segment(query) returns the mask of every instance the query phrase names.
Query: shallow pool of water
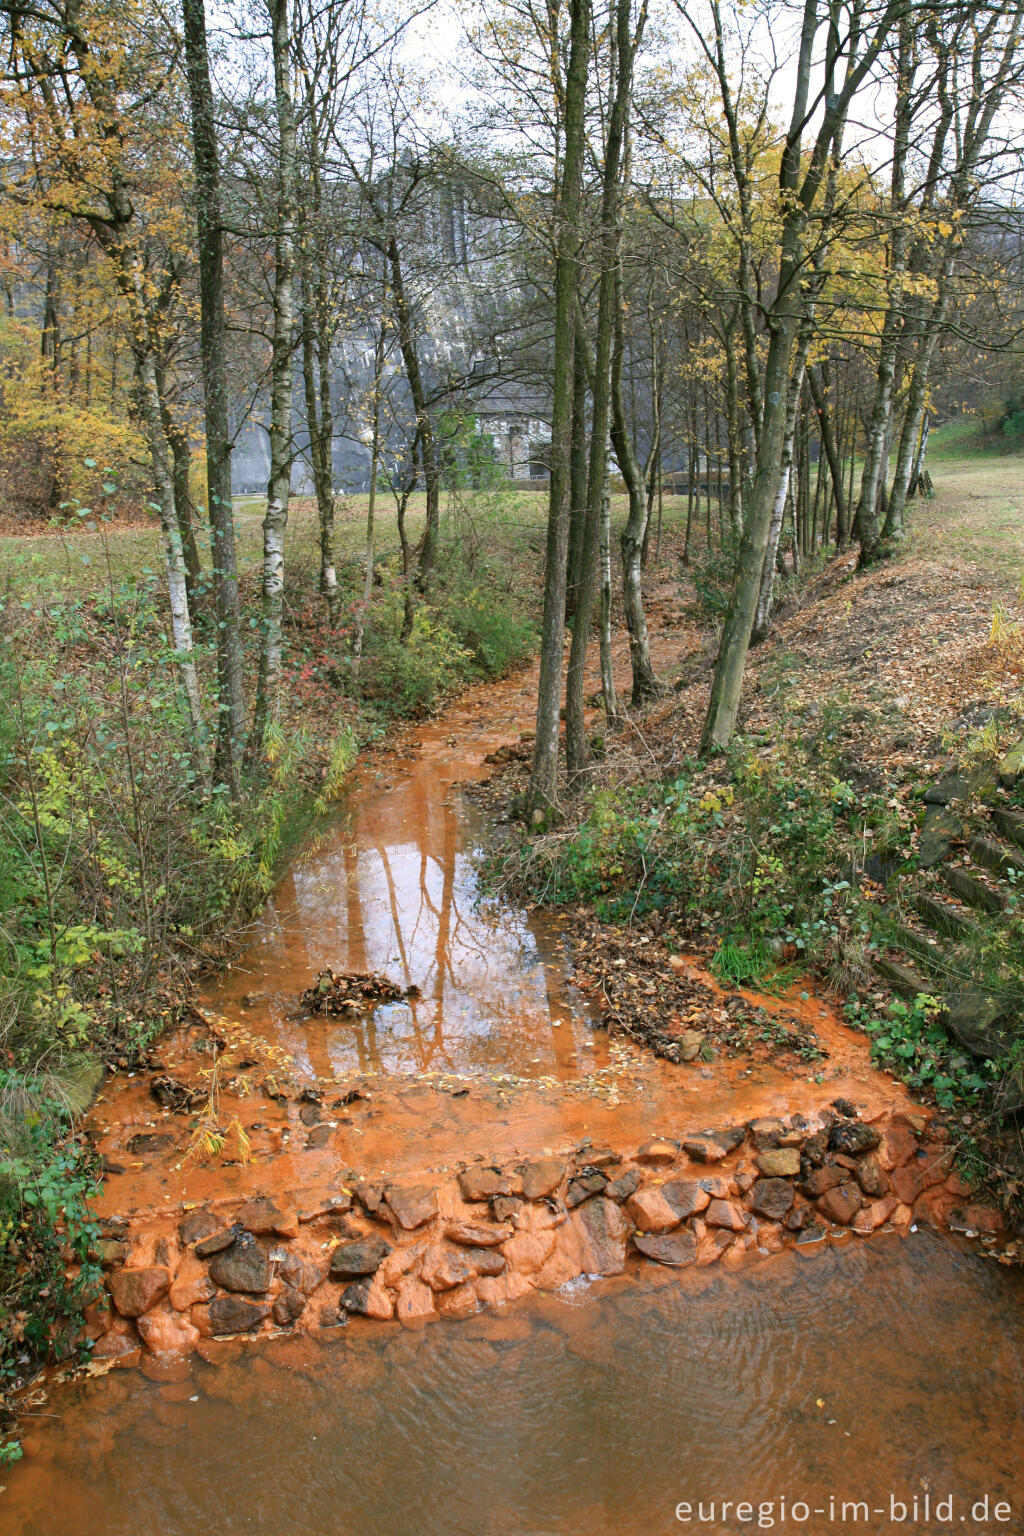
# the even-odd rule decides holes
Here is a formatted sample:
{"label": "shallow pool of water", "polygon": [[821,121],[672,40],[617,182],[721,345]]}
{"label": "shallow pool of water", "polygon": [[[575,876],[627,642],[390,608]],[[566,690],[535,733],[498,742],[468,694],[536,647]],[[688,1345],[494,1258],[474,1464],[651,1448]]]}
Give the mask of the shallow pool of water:
{"label": "shallow pool of water", "polygon": [[[188,1381],[160,1385],[129,1373],[62,1390],[46,1407],[60,1418],[38,1419],[38,1454],[7,1471],[0,1526],[26,1536],[177,1536],[199,1531],[296,1536],[647,1536],[675,1531],[883,1532],[1024,1530],[1021,1430],[1024,1425],[1024,1285],[1021,1275],[922,1233],[773,1259],[744,1274],[655,1275],[639,1283],[613,1282],[417,1333],[360,1326],[249,1349],[227,1345],[217,1365],[195,1360]],[[971,1508],[981,1499],[1013,1508],[1009,1522],[974,1520]],[[953,1497],[953,1521],[923,1519],[926,1494],[933,1514]],[[725,1501],[755,1504],[750,1521],[720,1511]],[[890,1518],[890,1499],[907,1508],[907,1520]],[[691,1521],[676,1520],[676,1506],[693,1504]]]}

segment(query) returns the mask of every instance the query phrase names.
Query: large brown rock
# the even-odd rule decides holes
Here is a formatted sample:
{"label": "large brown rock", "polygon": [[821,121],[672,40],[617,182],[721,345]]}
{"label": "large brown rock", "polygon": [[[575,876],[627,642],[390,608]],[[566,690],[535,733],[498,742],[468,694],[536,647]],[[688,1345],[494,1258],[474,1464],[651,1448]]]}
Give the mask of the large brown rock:
{"label": "large brown rock", "polygon": [[265,1302],[256,1303],[235,1295],[217,1296],[206,1308],[196,1308],[193,1315],[202,1332],[201,1318],[205,1322],[211,1334],[218,1336],[253,1331],[270,1313],[270,1304]]}
{"label": "large brown rock", "polygon": [[195,1245],[195,1253],[201,1258],[208,1258],[228,1248],[236,1239],[239,1230],[234,1224],[217,1228],[208,1235],[197,1241]]}
{"label": "large brown rock", "polygon": [[161,1266],[151,1266],[143,1268],[117,1270],[110,1274],[108,1283],[116,1310],[124,1317],[137,1318],[143,1315],[168,1293],[171,1281],[169,1270]]}
{"label": "large brown rock", "polygon": [[164,1306],[159,1306],[138,1319],[137,1325],[139,1334],[148,1351],[153,1355],[176,1354],[185,1354],[195,1347],[200,1337],[199,1332],[186,1317]]}
{"label": "large brown rock", "polygon": [[268,1254],[253,1235],[247,1232],[241,1232],[231,1247],[215,1255],[210,1262],[210,1276],[221,1289],[238,1293],[263,1293],[269,1288],[271,1276],[271,1268]]}
{"label": "large brown rock", "polygon": [[207,1208],[199,1208],[186,1214],[178,1226],[179,1239],[184,1247],[207,1237],[219,1228],[220,1222]]}
{"label": "large brown rock", "polygon": [[762,1175],[773,1178],[797,1178],[800,1172],[800,1153],[795,1147],[764,1150],[757,1154],[754,1160]]}
{"label": "large brown rock", "polygon": [[682,1219],[677,1210],[669,1203],[661,1189],[654,1187],[648,1187],[638,1191],[629,1198],[626,1204],[626,1210],[640,1231],[645,1232],[661,1233],[670,1231],[679,1225]]}
{"label": "large brown rock", "polygon": [[856,1169],[855,1176],[864,1194],[873,1199],[878,1199],[887,1193],[890,1181],[877,1158],[872,1154],[860,1160]]}
{"label": "large brown rock", "polygon": [[728,1149],[718,1141],[709,1136],[701,1136],[685,1138],[682,1144],[683,1149],[692,1160],[702,1164],[714,1163],[725,1157]]}
{"label": "large brown rock", "polygon": [[279,1272],[281,1279],[289,1286],[299,1291],[305,1296],[311,1295],[322,1282],[324,1275],[320,1267],[314,1260],[297,1253],[289,1252],[280,1263]]}
{"label": "large brown rock", "polygon": [[752,1186],[747,1197],[747,1203],[754,1212],[773,1221],[781,1221],[792,1207],[795,1197],[793,1188],[786,1180],[775,1178],[760,1178]]}
{"label": "large brown rock", "polygon": [[438,1198],[436,1188],[425,1184],[389,1185],[385,1196],[387,1203],[399,1226],[406,1230],[411,1230],[434,1218],[438,1213]]}
{"label": "large brown rock", "polygon": [[342,1312],[373,1318],[379,1320],[387,1320],[393,1316],[393,1302],[384,1288],[373,1277],[366,1277],[349,1285],[342,1295],[340,1304]]}
{"label": "large brown rock", "polygon": [[817,1199],[830,1189],[839,1185],[847,1180],[848,1176],[846,1171],[834,1163],[830,1163],[814,1170],[803,1183],[802,1189],[809,1199]]}
{"label": "large brown rock", "polygon": [[698,1244],[694,1233],[689,1228],[669,1234],[645,1234],[639,1233],[633,1238],[634,1245],[644,1256],[661,1264],[676,1267],[681,1267],[696,1262]]}
{"label": "large brown rock", "polygon": [[460,1173],[458,1180],[462,1198],[468,1202],[480,1202],[489,1200],[496,1196],[508,1196],[521,1193],[521,1184],[518,1178],[513,1177],[494,1166],[474,1165]]}
{"label": "large brown rock", "polygon": [[510,1223],[488,1223],[456,1222],[448,1225],[445,1230],[445,1235],[448,1240],[462,1246],[474,1248],[495,1247],[507,1241],[513,1237],[515,1229]]}
{"label": "large brown rock", "polygon": [[678,1143],[669,1139],[655,1136],[643,1144],[636,1153],[636,1161],[646,1164],[660,1164],[667,1165],[673,1163],[678,1156],[679,1150]]}
{"label": "large brown rock", "polygon": [[562,1182],[566,1171],[564,1163],[556,1159],[540,1159],[521,1164],[518,1169],[523,1197],[531,1201],[542,1199],[554,1193]]}
{"label": "large brown rock", "polygon": [[699,1182],[690,1180],[672,1180],[661,1186],[661,1193],[682,1221],[704,1211],[709,1204],[712,1196]]}
{"label": "large brown rock", "polygon": [[256,1235],[275,1235],[285,1238],[291,1238],[297,1235],[299,1226],[297,1214],[294,1210],[281,1209],[272,1199],[261,1197],[245,1203],[236,1214],[236,1223],[249,1233]]}
{"label": "large brown rock", "polygon": [[332,1278],[340,1278],[373,1275],[383,1260],[391,1251],[391,1246],[383,1238],[372,1236],[365,1238],[341,1243],[332,1250],[330,1261],[330,1273]]}
{"label": "large brown rock", "polygon": [[475,1271],[465,1251],[451,1248],[439,1243],[429,1245],[423,1257],[419,1277],[435,1292],[451,1289],[474,1278]]}
{"label": "large brown rock", "polygon": [[602,1196],[595,1196],[574,1212],[571,1220],[577,1231],[581,1242],[582,1273],[613,1275],[623,1272],[625,1266],[626,1241],[631,1227],[621,1208],[614,1202]]}
{"label": "large brown rock", "polygon": [[608,1184],[604,1192],[607,1197],[618,1202],[626,1201],[639,1187],[641,1178],[639,1170],[635,1168],[629,1168]]}
{"label": "large brown rock", "polygon": [[307,1298],[302,1292],[286,1284],[273,1303],[273,1319],[279,1327],[290,1327],[302,1315],[307,1303]]}
{"label": "large brown rock", "polygon": [[708,1227],[737,1233],[745,1230],[746,1222],[743,1213],[735,1203],[726,1199],[717,1198],[712,1200],[704,1215],[703,1219]]}
{"label": "large brown rock", "polygon": [[852,1155],[874,1150],[878,1147],[881,1140],[881,1133],[873,1127],[862,1122],[848,1119],[837,1119],[831,1124],[828,1134],[828,1142],[831,1150]]}
{"label": "large brown rock", "polygon": [[862,1200],[860,1192],[856,1185],[849,1183],[827,1190],[816,1202],[817,1208],[832,1221],[841,1225],[849,1225],[861,1208]]}

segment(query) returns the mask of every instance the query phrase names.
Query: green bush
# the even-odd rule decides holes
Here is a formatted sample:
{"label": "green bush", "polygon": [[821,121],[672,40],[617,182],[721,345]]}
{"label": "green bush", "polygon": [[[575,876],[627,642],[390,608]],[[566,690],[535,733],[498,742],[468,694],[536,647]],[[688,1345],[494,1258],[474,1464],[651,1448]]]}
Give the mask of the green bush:
{"label": "green bush", "polygon": [[406,643],[401,641],[401,594],[396,591],[375,606],[372,627],[368,628],[362,690],[385,714],[412,715],[430,713],[445,696],[465,684],[470,674],[472,654],[434,608],[422,602],[416,608],[411,635]]}

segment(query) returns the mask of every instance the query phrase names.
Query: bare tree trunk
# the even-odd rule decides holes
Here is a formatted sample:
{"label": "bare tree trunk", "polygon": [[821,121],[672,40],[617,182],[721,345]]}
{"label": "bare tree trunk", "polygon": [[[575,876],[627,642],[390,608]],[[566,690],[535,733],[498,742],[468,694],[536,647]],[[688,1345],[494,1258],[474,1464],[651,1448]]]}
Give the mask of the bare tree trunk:
{"label": "bare tree trunk", "polygon": [[374,563],[374,523],[377,482],[379,473],[381,448],[380,417],[384,362],[386,353],[386,339],[383,326],[378,332],[375,350],[375,363],[373,383],[371,443],[371,468],[365,540],[364,577],[362,600],[357,617],[353,648],[353,676],[357,678],[362,652],[366,621],[372,594]]}
{"label": "bare tree trunk", "polygon": [[193,154],[196,178],[200,304],[201,355],[206,433],[207,478],[212,554],[212,579],[217,633],[218,721],[214,771],[217,782],[225,784],[233,795],[238,794],[245,728],[239,598],[231,481],[231,448],[226,371],[223,284],[223,245],[219,162],[210,75],[203,0],[183,0],[186,65],[191,105]]}
{"label": "bare tree trunk", "polygon": [[270,0],[278,148],[271,394],[270,444],[271,458],[267,509],[263,526],[262,636],[253,731],[248,750],[253,765],[259,760],[267,730],[276,717],[282,658],[282,624],[284,572],[284,540],[289,508],[292,459],[292,366],[294,314],[294,199],[296,172],[296,132],[292,93],[288,0]]}
{"label": "bare tree trunk", "polygon": [[563,161],[556,210],[555,311],[550,491],[536,732],[527,805],[535,822],[542,824],[557,805],[559,712],[564,638],[569,520],[572,390],[580,207],[585,136],[585,108],[589,56],[590,0],[570,0],[570,48],[564,95]]}
{"label": "bare tree trunk", "polygon": [[848,535],[847,507],[844,493],[842,464],[838,454],[829,403],[816,368],[812,367],[807,370],[808,382],[819,423],[822,444],[828,464],[837,510],[837,547],[844,548]]}
{"label": "bare tree trunk", "polygon": [[440,503],[440,475],[435,438],[420,366],[412,312],[406,295],[399,243],[393,232],[388,241],[387,251],[393,295],[398,322],[398,338],[417,424],[426,498],[426,520],[418,558],[417,583],[423,590],[428,584],[435,561],[439,531]]}

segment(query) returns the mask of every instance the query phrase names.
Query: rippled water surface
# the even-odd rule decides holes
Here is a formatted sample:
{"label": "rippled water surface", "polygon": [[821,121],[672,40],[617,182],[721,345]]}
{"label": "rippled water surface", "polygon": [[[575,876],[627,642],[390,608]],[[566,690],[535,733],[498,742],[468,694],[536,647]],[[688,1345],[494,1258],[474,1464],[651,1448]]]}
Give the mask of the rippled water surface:
{"label": "rippled water surface", "polygon": [[[159,1385],[131,1373],[69,1389],[49,1405],[61,1418],[40,1420],[38,1455],[8,1471],[0,1527],[29,1536],[175,1536],[200,1532],[308,1536],[644,1536],[684,1529],[726,1534],[759,1528],[729,1516],[682,1524],[674,1518],[679,1501],[772,1501],[776,1531],[951,1530],[950,1524],[889,1521],[889,1501],[954,1496],[956,1529],[1024,1531],[1021,1449],[1024,1424],[1024,1295],[1021,1276],[925,1234],[775,1258],[744,1274],[655,1275],[639,1283],[615,1283],[412,1334],[389,1325],[249,1348],[227,1345],[220,1364],[195,1363],[188,1381]],[[984,1496],[1013,1505],[1011,1522],[985,1526],[970,1518],[971,1504]],[[829,1517],[830,1499],[868,1502],[867,1519]],[[780,1498],[808,1501],[809,1519],[778,1518]]]}

